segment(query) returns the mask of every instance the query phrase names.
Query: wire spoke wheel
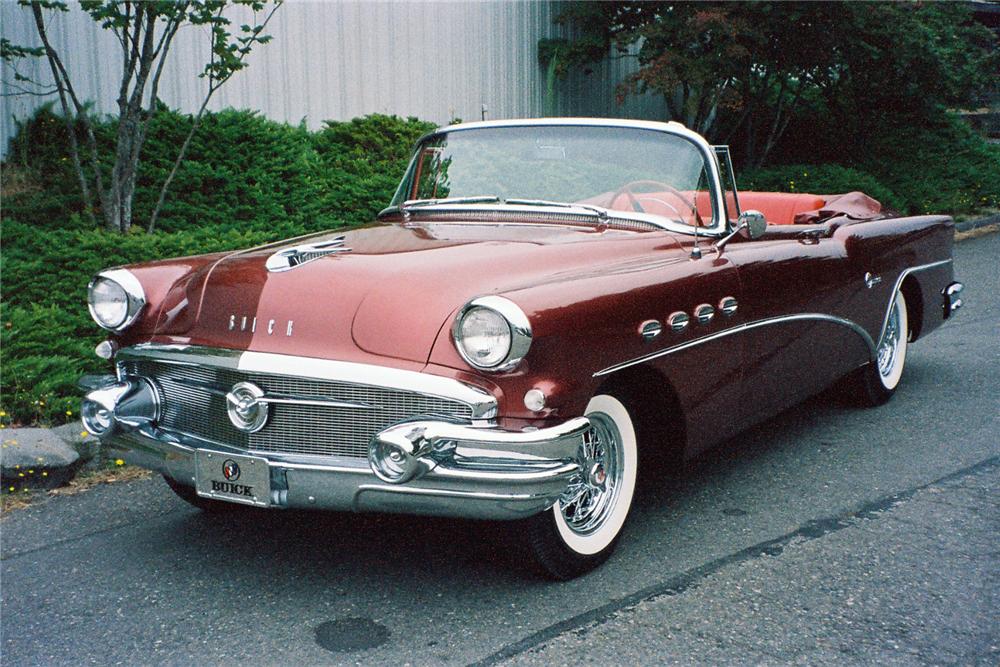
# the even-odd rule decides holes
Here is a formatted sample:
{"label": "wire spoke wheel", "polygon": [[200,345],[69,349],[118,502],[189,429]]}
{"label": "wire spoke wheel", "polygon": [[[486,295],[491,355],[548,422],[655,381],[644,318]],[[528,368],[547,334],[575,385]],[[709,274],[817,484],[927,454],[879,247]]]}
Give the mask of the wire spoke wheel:
{"label": "wire spoke wheel", "polygon": [[591,570],[606,560],[612,553],[630,512],[638,470],[638,445],[632,417],[625,403],[610,394],[597,394],[588,403],[585,413],[592,423],[576,454],[578,470],[552,508],[527,520],[521,533],[526,539],[535,563],[549,576],[559,579],[569,579]]}
{"label": "wire spoke wheel", "polygon": [[574,533],[588,535],[599,529],[608,517],[620,490],[623,475],[621,435],[610,417],[602,412],[589,415],[593,425],[580,449],[579,463],[582,471],[578,482],[569,486],[558,503],[559,508],[566,523]]}

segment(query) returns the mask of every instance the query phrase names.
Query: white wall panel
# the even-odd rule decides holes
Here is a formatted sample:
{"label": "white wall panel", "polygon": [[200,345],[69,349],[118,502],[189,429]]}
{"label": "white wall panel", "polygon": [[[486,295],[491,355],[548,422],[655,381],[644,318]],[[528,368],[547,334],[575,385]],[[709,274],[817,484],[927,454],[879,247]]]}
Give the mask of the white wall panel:
{"label": "white wall panel", "polygon": [[[228,107],[257,109],[270,118],[317,127],[326,119],[343,120],[374,112],[413,116],[443,124],[453,117],[477,121],[485,103],[489,118],[535,117],[545,114],[546,74],[537,59],[537,39],[558,34],[564,29],[552,23],[560,3],[537,0],[514,2],[343,2],[311,0],[290,0],[279,9],[268,29],[275,39],[251,53],[248,69],[239,73],[216,94],[209,107],[216,110]],[[114,111],[121,55],[116,40],[75,7],[67,14],[49,14],[50,33],[82,97],[94,101],[98,112]],[[597,65],[592,75],[573,74],[557,85],[556,113],[566,115],[664,118],[663,103],[653,95],[630,99],[624,106],[615,102],[615,87],[635,65],[631,60],[614,60]],[[160,96],[169,106],[195,112],[204,94],[205,81],[196,77],[208,55],[208,30],[187,26],[177,36],[161,85]],[[0,150],[5,152],[16,118],[23,118],[48,97],[10,96],[13,76],[5,69],[0,124]],[[0,0],[0,34],[16,44],[37,44],[31,12],[10,0]],[[47,65],[40,59],[22,68],[23,72],[47,81]],[[234,8],[229,10],[235,26],[250,18]]]}

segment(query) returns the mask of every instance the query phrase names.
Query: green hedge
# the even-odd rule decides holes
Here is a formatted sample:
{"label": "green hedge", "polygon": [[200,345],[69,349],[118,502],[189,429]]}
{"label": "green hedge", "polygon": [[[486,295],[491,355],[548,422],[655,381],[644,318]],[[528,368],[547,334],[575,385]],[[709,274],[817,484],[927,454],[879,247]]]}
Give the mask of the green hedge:
{"label": "green hedge", "polygon": [[[177,175],[155,232],[147,235],[142,228],[191,119],[163,108],[151,122],[136,199],[136,226],[129,235],[111,234],[91,228],[82,215],[82,202],[68,155],[63,122],[45,107],[19,126],[4,165],[2,296],[0,303],[0,423],[58,423],[75,418],[80,395],[75,383],[83,372],[107,372],[108,366],[93,354],[93,346],[105,337],[86,312],[86,285],[93,273],[109,266],[246,247],[308,232],[369,222],[390,201],[416,139],[434,126],[414,119],[375,115],[344,122],[328,122],[319,132],[275,122],[252,112],[228,110],[206,116]],[[110,146],[114,126],[104,121],[95,130],[101,144]]]}
{"label": "green hedge", "polygon": [[883,207],[900,210],[904,205],[900,198],[891,190],[880,183],[874,176],[860,170],[841,166],[825,165],[788,165],[751,171],[737,177],[737,186],[743,190],[794,192],[806,192],[816,194],[836,194],[854,191],[861,191],[882,203]]}

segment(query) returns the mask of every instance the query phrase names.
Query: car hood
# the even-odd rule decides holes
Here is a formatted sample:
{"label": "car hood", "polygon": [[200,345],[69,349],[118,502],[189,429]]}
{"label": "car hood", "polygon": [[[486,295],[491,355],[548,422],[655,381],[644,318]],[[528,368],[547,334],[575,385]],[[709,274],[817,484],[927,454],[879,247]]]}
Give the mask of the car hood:
{"label": "car hood", "polygon": [[[155,334],[201,345],[349,360],[375,355],[425,363],[438,336],[463,304],[475,296],[512,292],[554,281],[564,281],[605,273],[616,265],[626,266],[651,247],[677,251],[678,245],[668,234],[593,229],[546,224],[529,225],[449,224],[376,225],[341,233],[324,233],[225,255],[185,273],[167,293],[156,317]],[[275,254],[305,245],[324,246],[335,251],[284,271],[269,271],[266,262]]]}

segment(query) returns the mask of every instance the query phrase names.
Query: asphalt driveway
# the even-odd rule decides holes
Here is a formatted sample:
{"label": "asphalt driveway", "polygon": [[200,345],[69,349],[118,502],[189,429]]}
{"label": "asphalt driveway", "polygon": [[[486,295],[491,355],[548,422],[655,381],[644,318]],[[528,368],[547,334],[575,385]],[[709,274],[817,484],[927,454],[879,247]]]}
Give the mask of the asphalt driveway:
{"label": "asphalt driveway", "polygon": [[850,409],[820,396],[735,439],[707,456],[690,472],[642,497],[617,553],[602,569],[574,581],[559,584],[532,578],[519,568],[492,524],[399,517],[270,512],[227,519],[203,515],[174,497],[159,479],[103,487],[84,494],[48,499],[1,522],[0,661],[4,665],[75,664],[455,664],[511,662],[528,664],[649,663],[999,663],[1000,659],[1000,492],[1000,234],[964,241],[956,247],[956,276],[966,283],[965,308],[954,321],[910,349],[903,385],[889,405],[870,410]]}

